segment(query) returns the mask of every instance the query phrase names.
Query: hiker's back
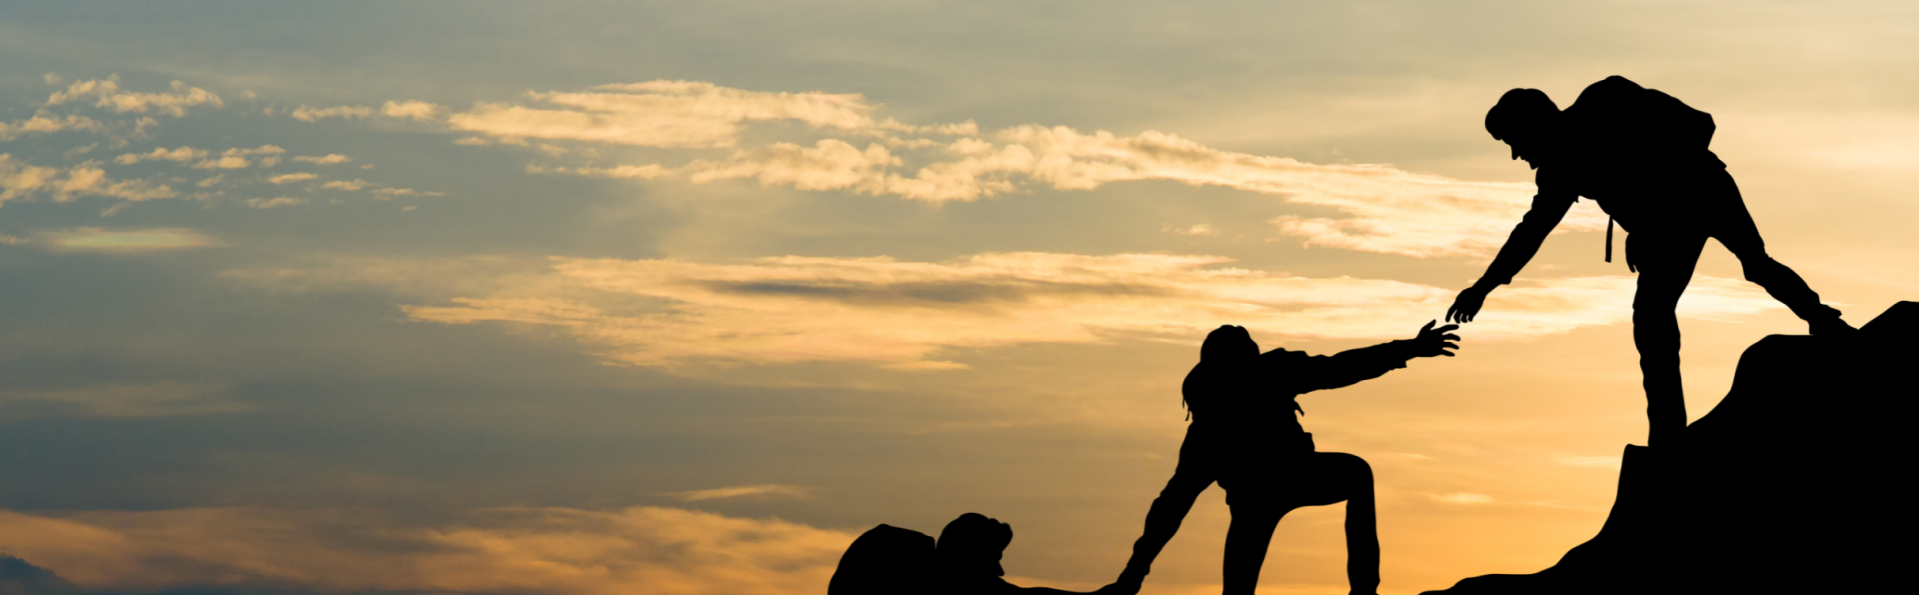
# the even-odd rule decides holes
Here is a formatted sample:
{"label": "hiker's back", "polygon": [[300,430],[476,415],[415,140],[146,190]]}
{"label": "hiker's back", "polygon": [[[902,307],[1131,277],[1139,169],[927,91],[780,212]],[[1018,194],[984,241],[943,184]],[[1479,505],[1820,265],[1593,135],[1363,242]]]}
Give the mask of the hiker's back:
{"label": "hiker's back", "polygon": [[916,531],[881,524],[863,534],[852,543],[842,557],[828,587],[828,595],[916,595],[940,588],[940,582],[935,575],[935,539]]}
{"label": "hiker's back", "polygon": [[1565,112],[1571,124],[1574,139],[1587,158],[1633,167],[1694,167],[1705,165],[1724,167],[1708,149],[1716,128],[1710,114],[1693,108],[1668,94],[1641,86],[1622,77],[1612,76],[1588,86]]}

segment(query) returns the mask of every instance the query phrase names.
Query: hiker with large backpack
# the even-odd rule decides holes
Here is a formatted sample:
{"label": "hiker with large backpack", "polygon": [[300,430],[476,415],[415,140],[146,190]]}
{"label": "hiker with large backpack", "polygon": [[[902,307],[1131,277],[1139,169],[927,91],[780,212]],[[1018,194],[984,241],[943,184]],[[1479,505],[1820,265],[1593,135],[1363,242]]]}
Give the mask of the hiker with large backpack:
{"label": "hiker with large backpack", "polygon": [[1360,456],[1319,451],[1293,414],[1304,411],[1295,399],[1308,392],[1344,387],[1382,375],[1420,357],[1452,356],[1459,336],[1449,334],[1457,326],[1434,327],[1436,321],[1423,327],[1414,338],[1345,351],[1331,356],[1314,356],[1281,348],[1262,353],[1245,328],[1225,325],[1209,333],[1201,346],[1199,360],[1180,387],[1192,419],[1181,446],[1174,474],[1148,511],[1144,531],[1118,581],[1102,590],[1108,593],[1137,593],[1158,554],[1175,534],[1199,495],[1215,482],[1226,491],[1231,517],[1223,559],[1223,592],[1227,595],[1252,595],[1278,521],[1293,509],[1347,502],[1345,526],[1350,589],[1354,595],[1372,595],[1379,584],[1379,558],[1372,470]]}
{"label": "hiker with large backpack", "polygon": [[[1512,281],[1579,197],[1591,198],[1628,233],[1625,256],[1629,269],[1639,274],[1633,306],[1634,335],[1648,401],[1649,446],[1676,443],[1687,422],[1679,364],[1680,335],[1674,308],[1688,284],[1707,238],[1716,239],[1740,260],[1745,275],[1807,323],[1815,336],[1853,331],[1794,271],[1770,257],[1726,165],[1707,148],[1715,128],[1711,116],[1662,93],[1614,75],[1591,85],[1563,112],[1539,89],[1512,89],[1485,116],[1488,133],[1511,146],[1513,159],[1524,159],[1536,172],[1537,193],[1530,208],[1479,281],[1461,292],[1447,314],[1449,322],[1468,323],[1475,319],[1492,289]],[[1606,254],[1611,261],[1611,225],[1609,221]]]}

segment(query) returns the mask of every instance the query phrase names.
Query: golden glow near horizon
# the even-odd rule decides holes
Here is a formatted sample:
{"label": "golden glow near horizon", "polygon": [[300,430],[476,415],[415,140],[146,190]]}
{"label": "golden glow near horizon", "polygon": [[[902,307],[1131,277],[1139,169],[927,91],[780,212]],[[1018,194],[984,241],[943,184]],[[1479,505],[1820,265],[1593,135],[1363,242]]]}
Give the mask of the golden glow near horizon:
{"label": "golden glow near horizon", "polygon": [[[1116,577],[1185,430],[1177,387],[1209,328],[1243,324],[1263,346],[1326,353],[1412,335],[1476,277],[1530,202],[1531,173],[1480,128],[1484,111],[1509,87],[1538,87],[1566,106],[1585,84],[1619,73],[1715,115],[1716,141],[1774,254],[1859,325],[1895,301],[1919,298],[1915,236],[1919,108],[1905,40],[1916,11],[1900,3],[1517,6],[1492,3],[1172,8],[1148,3],[785,4],[711,2],[669,7],[584,2],[502,6],[400,5],[0,7],[0,269],[0,552],[86,588],[131,593],[213,586],[309,591],[817,594],[856,534],[880,522],[933,533],[961,512],[985,512],[1015,527],[1004,565],[1017,583],[1089,590]],[[1610,505],[1623,445],[1644,440],[1643,402],[1628,321],[1635,279],[1622,262],[1602,263],[1605,214],[1582,201],[1519,280],[1495,293],[1455,358],[1424,359],[1378,380],[1300,399],[1319,449],[1362,455],[1376,469],[1385,594],[1440,589],[1470,575],[1536,572],[1597,531]],[[1726,391],[1740,351],[1762,336],[1806,330],[1712,246],[1680,307],[1689,414],[1703,416]],[[1279,528],[1261,584],[1269,594],[1345,593],[1338,506],[1294,511]],[[1154,594],[1216,593],[1227,510],[1217,489],[1203,497],[1145,585]]]}

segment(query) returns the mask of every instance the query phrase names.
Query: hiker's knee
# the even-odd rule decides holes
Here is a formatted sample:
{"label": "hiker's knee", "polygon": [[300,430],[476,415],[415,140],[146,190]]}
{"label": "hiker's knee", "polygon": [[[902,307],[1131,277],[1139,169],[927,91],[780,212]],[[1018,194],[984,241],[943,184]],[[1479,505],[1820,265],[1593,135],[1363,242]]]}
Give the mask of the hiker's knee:
{"label": "hiker's knee", "polygon": [[1783,265],[1763,252],[1756,255],[1740,255],[1743,275],[1749,281],[1763,285],[1767,281],[1778,276]]}
{"label": "hiker's knee", "polygon": [[1355,486],[1364,485],[1369,491],[1374,479],[1373,471],[1369,463],[1359,456],[1346,453],[1320,453],[1325,458],[1327,467],[1334,471],[1333,475],[1340,478],[1345,483]]}

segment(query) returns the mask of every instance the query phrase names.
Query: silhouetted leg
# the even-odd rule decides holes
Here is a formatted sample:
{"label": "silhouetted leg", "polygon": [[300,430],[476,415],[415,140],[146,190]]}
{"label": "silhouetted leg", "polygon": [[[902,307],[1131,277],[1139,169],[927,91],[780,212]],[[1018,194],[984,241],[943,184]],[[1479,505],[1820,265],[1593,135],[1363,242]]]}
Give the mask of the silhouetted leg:
{"label": "silhouetted leg", "polygon": [[1687,423],[1680,368],[1680,332],[1675,313],[1676,304],[1689,283],[1705,241],[1706,235],[1659,234],[1647,232],[1629,235],[1627,242],[1628,250],[1639,274],[1638,285],[1633,304],[1634,342],[1639,353],[1644,387],[1648,399],[1649,447],[1677,441]]}
{"label": "silhouetted leg", "polygon": [[1231,507],[1231,517],[1223,559],[1223,595],[1253,595],[1276,525],[1289,509],[1273,503],[1242,503]]}
{"label": "silhouetted leg", "polygon": [[1120,577],[1120,582],[1139,583],[1150,571],[1151,565],[1166,544],[1176,533],[1199,494],[1214,482],[1213,468],[1215,453],[1201,441],[1202,431],[1195,431],[1200,422],[1193,422],[1181,446],[1179,462],[1174,475],[1149,508],[1142,535],[1135,543],[1133,553]]}
{"label": "silhouetted leg", "polygon": [[1763,241],[1750,214],[1731,179],[1727,177],[1722,191],[1730,194],[1730,201],[1723,203],[1717,218],[1713,237],[1740,259],[1746,279],[1761,286],[1770,295],[1788,307],[1796,316],[1812,325],[1816,334],[1823,326],[1842,325],[1838,309],[1822,304],[1819,297],[1799,275],[1767,254]]}
{"label": "silhouetted leg", "polygon": [[1379,582],[1380,550],[1377,529],[1374,477],[1369,464],[1359,457],[1343,453],[1323,453],[1329,456],[1341,457],[1339,465],[1346,493],[1345,534],[1348,552],[1347,568],[1351,593],[1363,595],[1376,592]]}
{"label": "silhouetted leg", "polygon": [[1298,466],[1298,472],[1288,479],[1287,510],[1300,506],[1321,506],[1346,501],[1345,531],[1347,550],[1347,570],[1351,593],[1365,595],[1375,593],[1379,583],[1380,548],[1378,539],[1373,472],[1368,463],[1358,456],[1345,453],[1329,453],[1315,452],[1305,457]]}

